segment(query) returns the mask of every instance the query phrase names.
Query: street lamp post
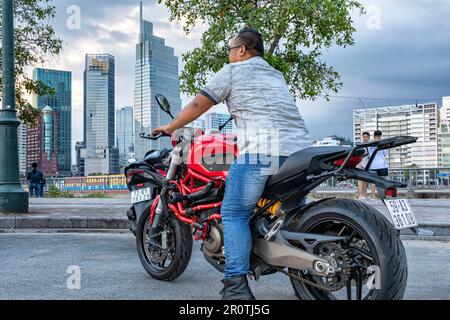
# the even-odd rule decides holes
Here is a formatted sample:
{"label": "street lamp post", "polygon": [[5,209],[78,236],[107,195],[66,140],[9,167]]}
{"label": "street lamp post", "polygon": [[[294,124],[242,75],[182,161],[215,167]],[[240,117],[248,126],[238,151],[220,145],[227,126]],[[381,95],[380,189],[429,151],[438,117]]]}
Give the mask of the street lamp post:
{"label": "street lamp post", "polygon": [[13,5],[13,0],[2,0],[2,107],[0,110],[0,212],[28,212],[29,200],[29,194],[22,189],[19,178],[18,140],[17,135],[17,130],[20,123],[16,115],[15,104],[15,86],[14,63],[14,28]]}

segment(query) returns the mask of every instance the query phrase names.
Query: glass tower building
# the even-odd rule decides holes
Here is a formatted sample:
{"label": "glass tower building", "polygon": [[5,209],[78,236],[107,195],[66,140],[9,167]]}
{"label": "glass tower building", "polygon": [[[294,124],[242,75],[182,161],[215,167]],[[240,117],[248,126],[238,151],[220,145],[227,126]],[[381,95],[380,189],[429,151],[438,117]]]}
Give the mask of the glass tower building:
{"label": "glass tower building", "polygon": [[120,109],[116,110],[116,146],[119,151],[119,160],[121,168],[127,164],[127,160],[129,157],[130,153],[134,153],[134,141],[133,118],[133,107],[127,106]]}
{"label": "glass tower building", "polygon": [[29,168],[33,162],[36,162],[41,170],[46,175],[56,176],[58,172],[58,114],[49,106],[45,106],[41,111],[36,125],[28,125],[27,136],[27,164]]}
{"label": "glass tower building", "polygon": [[63,175],[71,175],[71,153],[72,149],[71,134],[72,136],[71,119],[72,104],[71,99],[71,86],[72,76],[71,72],[58,70],[36,68],[33,72],[33,80],[42,82],[55,90],[55,95],[51,95],[49,94],[40,96],[36,95],[34,97],[34,106],[42,110],[47,106],[48,106],[57,113],[58,117],[58,174]]}
{"label": "glass tower building", "polygon": [[115,143],[115,113],[115,61],[113,56],[108,54],[87,54],[85,58],[84,85],[84,139],[86,151],[85,152],[85,175],[96,174],[114,174],[119,172],[118,163],[118,150],[114,147]]}
{"label": "glass tower building", "polygon": [[160,110],[155,98],[158,93],[164,95],[168,100],[172,109],[172,114],[176,115],[181,110],[181,102],[179,89],[178,64],[178,59],[174,54],[173,48],[166,46],[164,39],[153,35],[153,26],[151,22],[143,20],[142,4],[141,2],[140,15],[140,29],[139,42],[136,46],[135,82],[134,101],[135,141],[135,155],[136,159],[142,159],[146,152],[152,149],[159,149],[163,147],[171,148],[170,139],[166,138],[159,139],[158,141],[151,141],[139,138],[139,134],[143,132],[148,134],[154,129],[162,125],[169,123],[171,119],[167,114]]}

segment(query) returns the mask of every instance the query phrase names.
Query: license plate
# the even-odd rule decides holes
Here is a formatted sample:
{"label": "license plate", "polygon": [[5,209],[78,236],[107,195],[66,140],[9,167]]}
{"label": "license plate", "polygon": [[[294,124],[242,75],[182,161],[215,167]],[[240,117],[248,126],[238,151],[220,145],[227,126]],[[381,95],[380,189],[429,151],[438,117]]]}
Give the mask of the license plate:
{"label": "license plate", "polygon": [[140,189],[132,191],[131,192],[131,202],[133,203],[137,203],[149,200],[151,200],[151,188],[149,187],[147,188]]}
{"label": "license plate", "polygon": [[393,224],[397,230],[405,229],[419,226],[415,217],[407,200],[403,199],[384,199],[385,203],[391,216]]}

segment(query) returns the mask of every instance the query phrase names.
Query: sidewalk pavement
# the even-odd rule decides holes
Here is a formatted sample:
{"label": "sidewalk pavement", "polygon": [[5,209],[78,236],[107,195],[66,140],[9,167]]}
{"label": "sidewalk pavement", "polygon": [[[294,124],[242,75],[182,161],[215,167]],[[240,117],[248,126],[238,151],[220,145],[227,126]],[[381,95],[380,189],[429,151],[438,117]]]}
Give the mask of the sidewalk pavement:
{"label": "sidewalk pavement", "polygon": [[[26,214],[0,214],[0,229],[74,229],[78,230],[85,229],[89,230],[98,229],[128,229],[130,225],[126,215],[126,211],[130,206],[129,198],[113,198],[91,199],[78,198],[64,199],[42,198],[38,199],[30,198],[30,212]],[[419,223],[419,227],[433,231],[435,236],[450,236],[450,199],[410,199],[409,201]],[[390,219],[387,210],[380,200],[363,200],[368,204],[373,205]],[[405,230],[404,234],[412,234],[409,230]]]}

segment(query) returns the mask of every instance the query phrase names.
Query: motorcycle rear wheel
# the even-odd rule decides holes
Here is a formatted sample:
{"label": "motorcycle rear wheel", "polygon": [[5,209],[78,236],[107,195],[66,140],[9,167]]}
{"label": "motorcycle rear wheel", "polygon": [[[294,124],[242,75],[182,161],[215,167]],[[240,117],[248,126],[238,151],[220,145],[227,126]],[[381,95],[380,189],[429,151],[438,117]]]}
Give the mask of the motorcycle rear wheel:
{"label": "motorcycle rear wheel", "polygon": [[[356,274],[355,279],[350,278],[345,287],[339,291],[329,293],[309,286],[301,281],[291,278],[291,283],[298,298],[302,300],[319,300],[352,299],[352,295],[356,292],[356,298],[366,300],[398,300],[403,298],[407,283],[407,260],[405,250],[396,230],[390,222],[377,210],[361,202],[347,199],[332,199],[321,203],[309,210],[301,216],[294,219],[288,227],[291,231],[317,233],[331,235],[350,236],[354,237],[355,246],[348,245],[349,253],[360,252],[364,253],[356,260],[356,255],[349,254],[352,262],[356,261],[359,269],[359,280]],[[361,271],[367,283],[370,273],[364,274],[370,264],[379,267],[380,275],[377,287],[363,286]],[[296,273],[309,280],[314,280],[314,278],[297,270],[288,270],[291,272]],[[364,254],[374,259],[366,258],[366,263],[362,263]],[[352,267],[352,276],[356,273]],[[368,292],[364,297],[362,291]]]}
{"label": "motorcycle rear wheel", "polygon": [[[149,219],[150,212],[148,211],[140,216],[136,230],[136,244],[139,258],[145,270],[155,279],[165,281],[171,281],[179,277],[185,270],[190,260],[192,251],[193,240],[190,231],[190,227],[184,224],[173,216],[166,219],[160,222],[160,227],[154,230],[150,228]],[[161,249],[163,231],[165,232],[168,245],[167,249]]]}

